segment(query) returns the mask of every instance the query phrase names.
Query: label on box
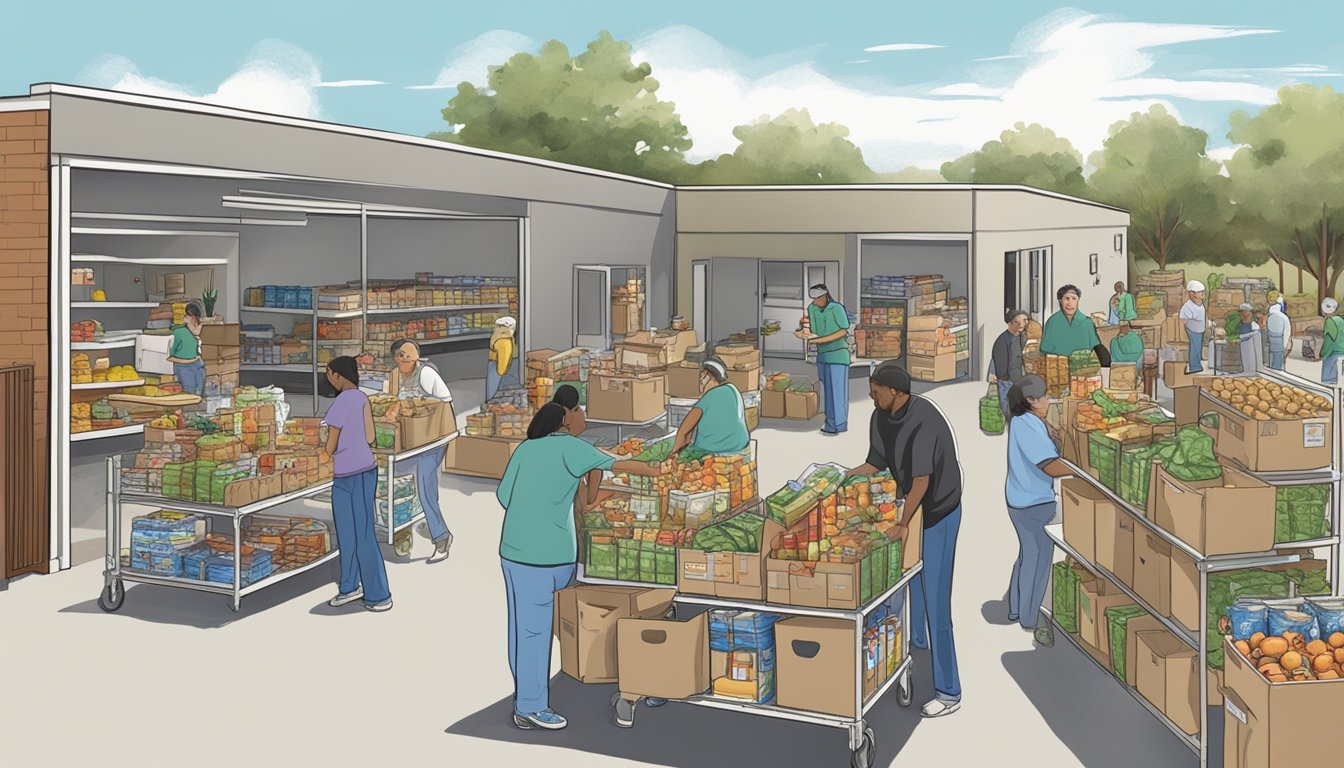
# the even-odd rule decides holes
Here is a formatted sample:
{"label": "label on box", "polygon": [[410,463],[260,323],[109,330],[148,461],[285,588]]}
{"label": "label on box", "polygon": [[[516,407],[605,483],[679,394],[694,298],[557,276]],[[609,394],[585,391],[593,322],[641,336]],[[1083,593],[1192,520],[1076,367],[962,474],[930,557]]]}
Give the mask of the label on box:
{"label": "label on box", "polygon": [[710,571],[708,562],[703,563],[695,562],[687,562],[683,564],[683,575],[685,579],[706,581],[710,579]]}
{"label": "label on box", "polygon": [[1243,724],[1247,724],[1248,718],[1246,714],[1229,699],[1225,699],[1225,707],[1226,711]]}
{"label": "label on box", "polygon": [[1327,425],[1328,421],[1310,421],[1304,422],[1303,429],[1303,448],[1321,448],[1326,445]]}

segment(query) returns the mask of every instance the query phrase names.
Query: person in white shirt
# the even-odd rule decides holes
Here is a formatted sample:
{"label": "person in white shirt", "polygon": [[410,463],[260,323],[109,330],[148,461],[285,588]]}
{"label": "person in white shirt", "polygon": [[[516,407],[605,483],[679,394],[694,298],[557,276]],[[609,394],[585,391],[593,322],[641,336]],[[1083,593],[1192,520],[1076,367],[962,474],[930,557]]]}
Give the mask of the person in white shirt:
{"label": "person in white shirt", "polygon": [[1291,321],[1283,311],[1281,304],[1277,302],[1270,304],[1266,321],[1266,330],[1268,335],[1269,353],[1269,368],[1276,370],[1283,370],[1286,354],[1292,350],[1292,334]]}
{"label": "person in white shirt", "polygon": [[[395,365],[391,375],[392,390],[399,399],[433,399],[448,403],[452,402],[451,392],[436,368],[431,364],[421,360],[418,344],[409,338],[393,342],[392,354]],[[440,562],[447,559],[454,537],[446,525],[439,504],[439,471],[445,459],[446,445],[408,460],[414,467],[418,495],[435,549],[428,562]],[[455,430],[457,425],[450,425],[450,429]]]}
{"label": "person in white shirt", "polygon": [[1180,313],[1189,341],[1189,353],[1188,374],[1203,372],[1202,357],[1204,336],[1208,329],[1206,310],[1203,302],[1206,288],[1200,281],[1192,280],[1187,285],[1188,300],[1183,306]]}

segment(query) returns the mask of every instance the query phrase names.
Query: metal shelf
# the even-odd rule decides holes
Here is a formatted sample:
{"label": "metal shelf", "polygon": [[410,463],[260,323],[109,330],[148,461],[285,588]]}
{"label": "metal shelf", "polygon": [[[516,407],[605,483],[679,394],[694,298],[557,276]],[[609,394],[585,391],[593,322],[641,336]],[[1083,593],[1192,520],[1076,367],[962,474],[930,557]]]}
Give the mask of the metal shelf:
{"label": "metal shelf", "polygon": [[239,366],[241,371],[256,371],[290,373],[300,373],[311,374],[313,371],[313,366],[309,364],[268,364],[244,363]]}
{"label": "metal shelf", "polygon": [[[239,312],[248,312],[312,317],[314,313],[313,308],[297,308],[263,307],[245,305],[239,308]],[[348,319],[362,316],[365,311],[357,309],[355,310],[317,310],[318,319]]]}
{"label": "metal shelf", "polygon": [[109,429],[78,432],[71,432],[70,437],[71,442],[78,442],[129,435],[142,434],[144,430],[145,424],[133,424],[125,426]]}
{"label": "metal shelf", "polygon": [[150,506],[155,506],[166,509],[235,518],[243,518],[290,502],[304,499],[333,487],[333,482],[329,480],[301,490],[265,499],[243,507],[236,508],[152,495],[127,492],[119,492],[120,502]]}
{"label": "metal shelf", "polygon": [[124,302],[102,301],[75,301],[71,303],[71,307],[75,309],[97,309],[101,308],[114,309],[154,309],[160,306],[161,302]]}
{"label": "metal shelf", "polygon": [[71,342],[70,347],[71,351],[86,351],[105,350],[134,347],[137,339],[136,336],[128,336],[105,341],[83,342]]}
{"label": "metal shelf", "polygon": [[509,309],[511,304],[483,304],[479,305],[453,305],[423,306],[392,308],[374,308],[367,311],[369,316],[386,315],[419,314],[449,313],[456,312],[501,309]]}
{"label": "metal shelf", "polygon": [[[124,567],[120,573],[120,578],[127,582],[176,587],[226,596],[233,595],[233,585],[217,582],[160,575]],[[272,573],[264,578],[241,587],[239,594],[245,596],[272,585],[307,572],[338,557],[339,551],[333,550],[319,558],[296,568]]]}
{"label": "metal shelf", "polygon": [[144,386],[145,381],[142,379],[127,381],[116,381],[85,383],[76,383],[71,385],[72,390],[77,391],[112,389],[120,389]]}

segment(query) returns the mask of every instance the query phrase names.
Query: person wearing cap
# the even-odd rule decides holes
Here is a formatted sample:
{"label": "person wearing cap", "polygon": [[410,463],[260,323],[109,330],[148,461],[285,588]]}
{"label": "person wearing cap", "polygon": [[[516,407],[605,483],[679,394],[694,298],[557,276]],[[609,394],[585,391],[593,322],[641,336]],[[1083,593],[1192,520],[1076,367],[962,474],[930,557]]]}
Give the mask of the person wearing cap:
{"label": "person wearing cap", "polygon": [[911,376],[900,364],[890,360],[876,367],[870,379],[870,395],[875,406],[869,429],[870,446],[866,460],[846,476],[871,476],[884,469],[890,471],[905,502],[897,531],[901,536],[918,509],[923,511],[923,570],[911,579],[910,640],[912,647],[931,649],[935,698],[924,705],[922,715],[929,718],[949,715],[960,709],[961,691],[952,622],[951,593],[956,544],[962,516],[962,478],[955,435],[945,415],[933,401],[911,394]]}
{"label": "person wearing cap", "polygon": [[749,434],[745,420],[745,408],[741,393],[729,380],[726,366],[718,359],[712,358],[701,364],[700,387],[702,394],[680,425],[672,453],[679,453],[687,447],[710,454],[729,454],[745,450],[749,442]]}
{"label": "person wearing cap", "polygon": [[1054,479],[1071,476],[1073,472],[1061,461],[1058,441],[1046,419],[1050,399],[1045,380],[1035,375],[1029,375],[1013,386],[1009,393],[1011,417],[1008,427],[1008,446],[1005,496],[1009,515],[1019,541],[1019,553],[1010,575],[1008,617],[1034,636],[1036,642],[1044,646],[1053,646],[1053,635],[1046,620],[1041,619],[1041,610],[1055,547],[1045,529],[1058,511]]}
{"label": "person wearing cap", "polygon": [[1187,284],[1188,301],[1182,306],[1179,316],[1184,325],[1189,344],[1189,360],[1187,373],[1193,374],[1203,371],[1202,360],[1204,336],[1208,329],[1206,309],[1204,305],[1205,285],[1196,279]]}
{"label": "person wearing cap", "polygon": [[490,338],[486,384],[486,401],[494,398],[504,377],[508,374],[516,353],[514,341],[516,330],[516,320],[511,317],[501,317],[496,322]]}
{"label": "person wearing cap", "polygon": [[1114,286],[1115,293],[1110,300],[1109,324],[1116,325],[1121,322],[1133,320],[1137,318],[1135,302],[1135,297],[1127,291],[1124,282],[1117,281]]}
{"label": "person wearing cap", "polygon": [[[423,511],[428,532],[436,549],[427,562],[436,563],[447,559],[453,542],[453,535],[446,525],[439,503],[439,474],[447,451],[445,445],[410,458],[405,463],[412,465],[420,504]],[[451,392],[434,365],[421,359],[419,346],[413,339],[402,339],[392,343],[392,353],[395,364],[391,377],[392,390],[399,399],[429,399],[449,403],[453,400]],[[456,424],[448,426],[452,430],[456,429]]]}
{"label": "person wearing cap", "polygon": [[1292,350],[1292,334],[1291,321],[1284,312],[1281,305],[1271,299],[1265,323],[1269,348],[1269,368],[1276,370],[1283,370],[1286,354]]}
{"label": "person wearing cap", "polygon": [[1338,303],[1334,298],[1326,298],[1321,305],[1322,313],[1325,318],[1323,343],[1321,351],[1322,367],[1322,383],[1333,385],[1337,383],[1339,358],[1344,355],[1344,320],[1337,315]]}
{"label": "person wearing cap", "polygon": [[1142,336],[1133,332],[1129,320],[1122,320],[1119,324],[1119,331],[1117,335],[1111,342],[1109,348],[1112,363],[1133,363],[1137,365],[1142,363],[1144,350]]}
{"label": "person wearing cap", "polygon": [[1072,284],[1061,287],[1057,292],[1057,300],[1061,309],[1048,317],[1044,326],[1040,347],[1041,353],[1066,357],[1078,351],[1093,350],[1104,368],[1109,365],[1109,351],[1102,345],[1092,319],[1078,312],[1082,291]]}
{"label": "person wearing cap", "polygon": [[1008,416],[1007,394],[1013,383],[1019,381],[1025,374],[1025,351],[1027,340],[1025,333],[1029,320],[1028,314],[1021,310],[1010,310],[1005,314],[1006,330],[995,340],[991,354],[991,362],[990,383],[997,386],[1001,409],[1006,417]]}
{"label": "person wearing cap", "polygon": [[848,393],[850,356],[847,336],[850,325],[845,308],[833,300],[825,284],[816,284],[809,289],[809,296],[812,302],[807,309],[808,330],[797,331],[794,335],[817,347],[818,378],[822,385],[825,420],[822,432],[831,436],[847,431],[848,413]]}

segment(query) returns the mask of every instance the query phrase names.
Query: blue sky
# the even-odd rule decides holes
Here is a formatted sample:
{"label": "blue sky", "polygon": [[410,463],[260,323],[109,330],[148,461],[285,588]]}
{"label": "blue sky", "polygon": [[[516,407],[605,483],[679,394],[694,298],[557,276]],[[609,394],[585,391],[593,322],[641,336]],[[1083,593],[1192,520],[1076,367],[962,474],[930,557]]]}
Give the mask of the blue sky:
{"label": "blue sky", "polygon": [[1275,88],[1297,82],[1344,87],[1344,2],[1281,3],[1108,2],[1069,7],[1056,2],[828,3],[684,2],[654,6],[627,2],[545,3],[440,3],[291,0],[211,2],[151,0],[4,0],[9,31],[0,50],[0,94],[23,94],[32,82],[59,81],[178,96],[420,135],[445,128],[439,114],[461,79],[483,82],[486,65],[554,38],[578,51],[602,29],[633,43],[637,57],[648,61],[692,133],[694,160],[733,150],[732,126],[792,107],[808,107],[816,120],[845,123],[875,169],[892,171],[911,164],[933,167],[987,141],[1018,120],[1043,123],[1072,140],[1085,154],[1098,148],[1110,124],[1151,103],[1164,102],[1184,120],[1207,130],[1218,154],[1227,152],[1226,115],[1234,109],[1255,110],[1272,101]]}

